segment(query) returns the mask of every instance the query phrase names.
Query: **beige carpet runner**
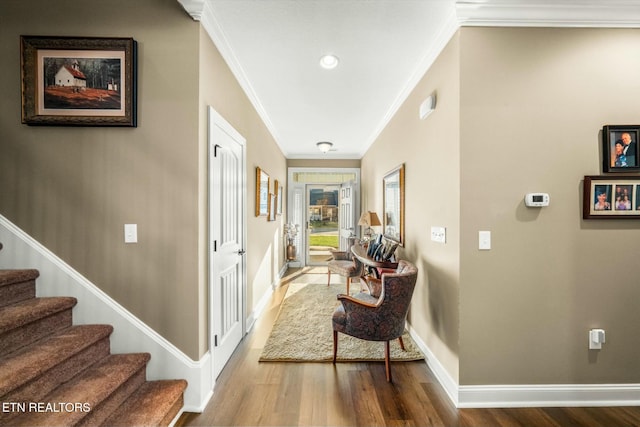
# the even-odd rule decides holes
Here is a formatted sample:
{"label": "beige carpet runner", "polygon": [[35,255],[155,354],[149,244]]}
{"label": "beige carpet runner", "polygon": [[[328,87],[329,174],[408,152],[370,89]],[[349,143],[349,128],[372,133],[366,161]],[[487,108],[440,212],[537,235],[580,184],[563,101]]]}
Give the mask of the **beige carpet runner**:
{"label": "beige carpet runner", "polygon": [[[271,332],[259,361],[331,362],[333,357],[332,314],[339,303],[336,298],[337,294],[345,292],[345,284],[336,282],[327,287],[325,274],[307,274],[299,277],[290,284]],[[337,360],[345,362],[366,361],[384,361],[384,343],[360,340],[340,333]],[[397,339],[391,342],[391,361],[408,361],[425,359],[423,354],[406,331],[403,337],[406,351],[401,350]],[[352,294],[360,288],[355,283],[351,288]]]}

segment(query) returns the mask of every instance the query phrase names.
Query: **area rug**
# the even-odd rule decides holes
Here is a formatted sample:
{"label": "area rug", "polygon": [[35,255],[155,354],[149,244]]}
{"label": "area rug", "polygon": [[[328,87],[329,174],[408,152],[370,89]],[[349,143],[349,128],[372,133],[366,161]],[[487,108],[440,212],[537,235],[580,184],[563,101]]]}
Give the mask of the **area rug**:
{"label": "area rug", "polygon": [[[327,287],[326,276],[312,275],[303,275],[290,284],[271,333],[264,347],[260,361],[301,362],[333,362],[333,345],[332,314],[338,305],[337,294],[345,292],[346,284],[333,283]],[[349,362],[364,361],[384,361],[384,343],[361,340],[344,334],[339,334],[337,361]],[[391,361],[404,361],[423,360],[424,356],[406,330],[403,339],[406,351],[400,348],[398,340],[393,340],[390,344],[390,353]],[[352,284],[351,289],[352,293],[359,290],[359,285]],[[306,279],[313,283],[300,283]]]}

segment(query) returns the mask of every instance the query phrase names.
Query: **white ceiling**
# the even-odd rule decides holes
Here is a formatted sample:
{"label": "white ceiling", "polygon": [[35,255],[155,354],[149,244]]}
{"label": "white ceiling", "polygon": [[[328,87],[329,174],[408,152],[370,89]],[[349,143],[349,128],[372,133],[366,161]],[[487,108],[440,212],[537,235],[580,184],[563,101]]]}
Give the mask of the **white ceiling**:
{"label": "white ceiling", "polygon": [[[187,12],[204,26],[287,158],[361,158],[458,28],[462,25],[605,27],[640,27],[640,0],[372,0],[178,0]],[[340,58],[339,66],[331,71],[319,67],[320,56],[330,52]],[[331,141],[334,149],[325,155],[316,148],[317,141]]]}

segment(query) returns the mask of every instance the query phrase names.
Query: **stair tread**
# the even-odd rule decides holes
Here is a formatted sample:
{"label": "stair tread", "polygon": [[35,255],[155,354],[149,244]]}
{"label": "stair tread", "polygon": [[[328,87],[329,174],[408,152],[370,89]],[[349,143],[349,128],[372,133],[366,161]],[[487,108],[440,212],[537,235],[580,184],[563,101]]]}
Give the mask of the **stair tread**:
{"label": "stair tread", "polygon": [[171,411],[182,398],[183,393],[187,386],[186,380],[158,380],[156,381],[148,381],[141,386],[137,391],[106,420],[104,424],[110,426],[154,426],[161,425],[163,421],[169,416],[169,422],[173,419],[178,412],[174,410],[172,414]]}
{"label": "stair tread", "polygon": [[5,307],[0,308],[0,334],[48,316],[71,308],[75,306],[77,302],[76,298],[70,297],[46,297],[42,298],[35,298],[15,303]]}
{"label": "stair tread", "polygon": [[40,274],[38,270],[32,269],[2,269],[0,272],[0,287],[6,285],[33,280],[35,280]]}
{"label": "stair tread", "polygon": [[108,356],[68,382],[62,385],[43,398],[39,403],[45,405],[49,403],[55,407],[61,402],[74,404],[86,409],[67,411],[67,410],[35,412],[25,413],[11,421],[16,425],[26,425],[33,426],[44,425],[48,426],[67,425],[73,425],[77,423],[94,410],[134,374],[145,367],[150,358],[149,353],[133,353],[131,354],[115,354]]}
{"label": "stair tread", "polygon": [[113,330],[112,325],[77,325],[65,330],[0,358],[0,364],[3,368],[0,372],[0,396],[30,381],[53,367],[111,334]]}

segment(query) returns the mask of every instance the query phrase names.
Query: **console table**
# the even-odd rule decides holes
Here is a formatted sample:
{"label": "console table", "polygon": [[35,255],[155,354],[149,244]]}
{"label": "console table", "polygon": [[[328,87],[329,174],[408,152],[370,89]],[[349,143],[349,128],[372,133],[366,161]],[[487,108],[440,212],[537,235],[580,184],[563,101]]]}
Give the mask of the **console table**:
{"label": "console table", "polygon": [[377,261],[367,255],[367,251],[365,247],[356,244],[351,247],[352,254],[361,262],[366,266],[370,274],[379,279],[380,275],[378,272],[378,269],[396,269],[398,265],[398,262],[384,261]]}

